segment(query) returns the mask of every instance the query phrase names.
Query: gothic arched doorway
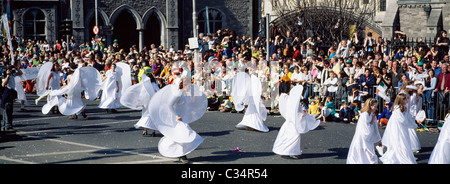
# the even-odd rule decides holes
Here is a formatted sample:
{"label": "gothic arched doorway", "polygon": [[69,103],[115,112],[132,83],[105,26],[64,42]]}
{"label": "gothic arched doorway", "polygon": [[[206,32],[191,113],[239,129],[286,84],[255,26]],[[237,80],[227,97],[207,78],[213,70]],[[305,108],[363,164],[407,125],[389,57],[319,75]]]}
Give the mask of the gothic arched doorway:
{"label": "gothic arched doorway", "polygon": [[124,9],[119,14],[115,19],[113,25],[113,33],[112,38],[113,40],[117,39],[119,44],[120,49],[121,47],[125,52],[129,52],[129,48],[134,45],[139,46],[139,37],[137,29],[137,25],[135,20],[132,15],[128,10]]}
{"label": "gothic arched doorway", "polygon": [[150,48],[150,45],[153,44],[157,47],[161,45],[161,25],[156,13],[152,12],[149,17],[147,21],[145,26],[146,28],[144,32],[144,46],[147,46],[145,47]]}

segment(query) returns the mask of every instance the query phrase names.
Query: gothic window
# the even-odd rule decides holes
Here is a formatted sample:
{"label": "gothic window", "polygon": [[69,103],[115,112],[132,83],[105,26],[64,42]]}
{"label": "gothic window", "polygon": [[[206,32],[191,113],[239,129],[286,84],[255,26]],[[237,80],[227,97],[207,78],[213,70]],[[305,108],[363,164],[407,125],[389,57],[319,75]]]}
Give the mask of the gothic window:
{"label": "gothic window", "polygon": [[380,11],[386,11],[386,0],[380,0]]}
{"label": "gothic window", "polygon": [[[206,9],[202,11],[198,14],[198,32],[200,33],[204,33],[206,36],[208,33],[215,33],[217,30],[222,29],[223,23],[224,18],[221,12],[217,10],[212,8],[208,8],[208,15],[207,17],[206,10]],[[209,31],[208,29],[207,18],[209,21]]]}
{"label": "gothic window", "polygon": [[28,39],[39,40],[45,40],[46,38],[46,22],[44,13],[41,10],[37,9],[31,9],[25,12],[23,21],[24,25],[24,37]]}

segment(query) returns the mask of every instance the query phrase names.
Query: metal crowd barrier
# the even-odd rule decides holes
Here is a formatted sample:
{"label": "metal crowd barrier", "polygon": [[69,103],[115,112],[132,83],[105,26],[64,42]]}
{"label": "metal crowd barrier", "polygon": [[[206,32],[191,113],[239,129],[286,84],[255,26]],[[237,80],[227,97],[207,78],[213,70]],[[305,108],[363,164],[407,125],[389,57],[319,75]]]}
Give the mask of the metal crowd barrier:
{"label": "metal crowd barrier", "polygon": [[[446,115],[450,109],[450,93],[445,94],[441,97],[437,97],[439,92],[431,91],[429,92],[424,92],[422,102],[422,109],[425,111],[427,120],[429,122],[443,122]],[[372,86],[365,90],[370,93],[359,102],[363,103],[367,98],[373,98],[377,99],[378,103],[378,113],[381,113],[385,107],[384,108],[385,99],[381,98],[376,95],[376,86]],[[313,84],[307,82],[304,86],[304,94],[306,98],[313,96],[315,96],[313,89]],[[336,111],[339,112],[341,104],[341,99],[336,99],[336,93],[327,93],[327,95],[332,96],[333,102],[335,106]],[[398,87],[394,87],[394,90],[390,96],[391,102],[394,102],[396,93],[398,95]],[[430,93],[429,99],[426,99],[426,93]],[[347,90],[347,97],[344,98],[348,100],[349,92]],[[363,91],[362,87],[360,85],[358,90]]]}

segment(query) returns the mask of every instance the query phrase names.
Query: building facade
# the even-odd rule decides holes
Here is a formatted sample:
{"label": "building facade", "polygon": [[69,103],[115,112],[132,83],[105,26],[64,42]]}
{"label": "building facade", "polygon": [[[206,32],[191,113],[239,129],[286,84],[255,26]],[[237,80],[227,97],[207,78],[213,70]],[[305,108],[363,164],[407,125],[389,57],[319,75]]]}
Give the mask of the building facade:
{"label": "building facade", "polygon": [[[450,30],[450,0],[347,0],[349,1],[353,1],[360,5],[370,5],[372,12],[367,21],[368,27],[374,32],[388,40],[392,40],[395,31],[399,30],[405,32],[408,37],[413,38],[421,38],[434,39],[441,30]],[[271,15],[271,20],[278,18],[277,11],[277,7],[282,9],[284,11],[290,11],[295,10],[297,4],[303,0],[263,0],[261,13],[263,17],[267,13]],[[321,0],[317,0],[318,4],[320,4]],[[328,0],[325,2],[329,3],[332,1]]]}
{"label": "building facade", "polygon": [[[61,21],[68,20],[72,22],[72,30],[71,35],[77,43],[88,42],[94,37],[93,30],[97,20],[100,31],[99,35],[108,45],[116,40],[125,48],[136,44],[140,49],[151,46],[149,44],[161,45],[166,48],[171,46],[177,49],[183,49],[182,45],[186,44],[189,37],[193,37],[192,6],[192,0],[97,0],[97,16],[95,16],[95,0],[14,0],[11,5],[13,16],[13,33],[30,39],[47,40],[52,43],[59,39],[64,38],[60,31]],[[209,19],[210,34],[219,29],[229,28],[241,35],[253,36],[257,30],[258,18],[253,16],[258,9],[258,0],[196,0],[196,11],[198,19],[198,32],[206,34],[208,30],[206,26]]]}

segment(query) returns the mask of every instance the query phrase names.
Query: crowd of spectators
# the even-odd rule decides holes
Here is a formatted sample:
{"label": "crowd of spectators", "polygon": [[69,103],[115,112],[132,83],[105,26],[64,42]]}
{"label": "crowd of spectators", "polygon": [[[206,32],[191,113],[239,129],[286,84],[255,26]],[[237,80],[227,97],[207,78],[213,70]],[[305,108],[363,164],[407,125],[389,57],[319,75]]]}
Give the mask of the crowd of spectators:
{"label": "crowd of spectators", "polygon": [[[44,40],[36,40],[26,39],[16,35],[13,38],[14,55],[21,68],[38,67],[45,62],[52,62],[59,65],[63,84],[68,73],[80,66],[91,66],[103,73],[110,69],[112,63],[123,62],[130,64],[133,84],[140,82],[142,74],[152,73],[161,87],[172,83],[177,74],[172,69],[172,64],[177,61],[187,61],[192,76],[196,75],[195,65],[204,67],[213,61],[220,63],[206,72],[199,83],[209,92],[210,110],[234,111],[232,101],[229,81],[241,64],[245,64],[248,72],[258,75],[267,94],[263,92],[263,99],[274,99],[278,93],[288,93],[292,86],[304,85],[303,105],[321,121],[341,121],[347,123],[356,123],[359,108],[366,98],[377,97],[376,85],[385,87],[387,96],[393,101],[399,88],[407,81],[422,81],[425,87],[423,94],[423,109],[427,109],[427,119],[442,121],[448,109],[448,103],[435,103],[449,101],[450,81],[449,62],[449,39],[446,31],[442,31],[432,44],[426,44],[420,39],[415,43],[402,45],[406,36],[402,31],[396,31],[393,40],[380,37],[374,38],[369,31],[362,41],[354,36],[329,45],[322,43],[320,38],[309,37],[303,40],[287,31],[285,35],[272,35],[268,44],[263,37],[251,38],[244,35],[237,35],[235,31],[224,29],[210,35],[199,34],[199,65],[194,61],[194,51],[187,45],[177,51],[171,46],[166,48],[152,44],[139,50],[137,46],[122,48],[115,39],[112,45],[105,45],[103,41],[94,38],[88,43],[75,43],[72,39],[68,41],[61,39],[51,44]],[[1,65],[8,65],[10,61],[10,51],[4,38],[1,47]],[[22,82],[26,93],[34,93],[34,80]],[[379,103],[380,122],[389,117],[383,110],[385,103]],[[268,103],[265,107],[272,108],[270,112],[276,111],[276,103]],[[417,78],[417,74],[428,74],[427,78]],[[266,62],[266,54],[270,55],[270,60]],[[279,75],[273,75],[274,70]],[[270,46],[266,51],[266,44]],[[275,94],[273,89],[278,90]]]}

